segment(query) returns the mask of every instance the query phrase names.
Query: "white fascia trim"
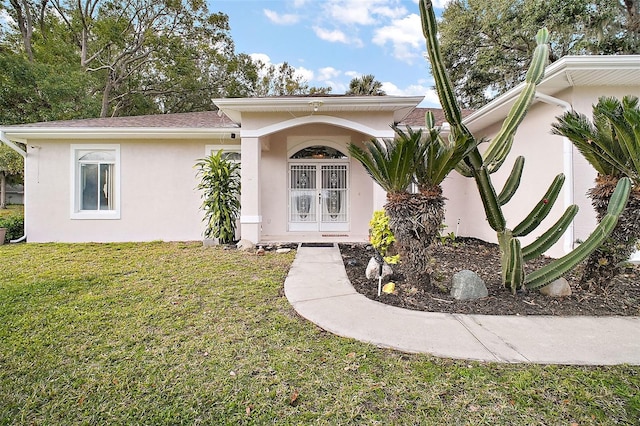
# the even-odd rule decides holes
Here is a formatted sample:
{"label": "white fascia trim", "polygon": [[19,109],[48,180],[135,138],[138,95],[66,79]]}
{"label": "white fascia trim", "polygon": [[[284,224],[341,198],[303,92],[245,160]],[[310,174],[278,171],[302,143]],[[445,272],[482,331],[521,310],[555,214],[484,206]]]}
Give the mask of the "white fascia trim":
{"label": "white fascia trim", "polygon": [[262,216],[258,215],[257,216],[253,215],[241,215],[240,218],[240,223],[243,224],[258,224],[262,223]]}
{"label": "white fascia trim", "polygon": [[132,128],[92,128],[38,127],[26,127],[20,128],[4,129],[3,134],[9,134],[13,137],[20,140],[35,139],[64,139],[68,140],[73,139],[81,139],[85,140],[90,139],[163,139],[209,139],[213,137],[224,137],[231,138],[231,133],[239,133],[240,129],[236,127],[230,128]]}
{"label": "white fascia trim", "polygon": [[[558,78],[564,73],[571,73],[571,71],[584,70],[609,70],[632,69],[640,69],[640,55],[610,55],[606,56],[593,55],[589,56],[567,56],[560,59],[547,67],[542,81],[538,84],[536,90],[544,89],[546,83]],[[462,120],[465,125],[470,126],[477,122],[494,113],[494,111],[514,101],[524,88],[525,84],[520,82],[520,84],[496,98],[481,108],[466,117]],[[566,87],[572,86],[567,80]],[[533,101],[542,100],[542,99],[538,98]]]}
{"label": "white fascia trim", "polygon": [[317,115],[310,115],[308,116],[300,117],[273,124],[259,129],[251,130],[242,130],[240,134],[242,138],[256,138],[268,135],[286,129],[306,124],[318,123],[329,124],[353,130],[378,138],[394,138],[394,131],[390,128],[387,130],[380,130],[372,128],[356,122],[333,116]]}
{"label": "white fascia trim", "polygon": [[26,158],[28,154],[17,145],[7,138],[5,132],[1,131],[0,132],[0,140],[8,146],[13,150],[19,154],[24,158]]}

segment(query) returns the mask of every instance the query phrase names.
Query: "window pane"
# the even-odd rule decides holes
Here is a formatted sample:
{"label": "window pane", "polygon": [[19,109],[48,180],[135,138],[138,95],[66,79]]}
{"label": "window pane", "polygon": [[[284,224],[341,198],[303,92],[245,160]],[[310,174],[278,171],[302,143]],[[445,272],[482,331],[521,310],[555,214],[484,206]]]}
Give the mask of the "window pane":
{"label": "window pane", "polygon": [[114,210],[115,206],[113,201],[114,187],[113,175],[114,165],[110,164],[80,164],[81,176],[81,210]]}
{"label": "window pane", "polygon": [[338,150],[330,147],[324,146],[310,146],[312,147],[305,148],[292,155],[290,159],[347,159],[347,156]]}
{"label": "window pane", "polygon": [[223,152],[221,158],[225,160],[233,162],[238,162],[238,164],[241,160],[241,154],[237,152]]}
{"label": "window pane", "polygon": [[92,151],[83,155],[78,159],[81,161],[108,162],[115,162],[115,157],[113,152],[107,151]]}
{"label": "window pane", "polygon": [[100,180],[99,195],[100,199],[99,208],[101,210],[113,210],[112,202],[113,184],[113,180],[112,175],[113,165],[107,164],[100,164]]}
{"label": "window pane", "polygon": [[98,206],[98,165],[92,164],[81,164],[81,210],[97,210]]}

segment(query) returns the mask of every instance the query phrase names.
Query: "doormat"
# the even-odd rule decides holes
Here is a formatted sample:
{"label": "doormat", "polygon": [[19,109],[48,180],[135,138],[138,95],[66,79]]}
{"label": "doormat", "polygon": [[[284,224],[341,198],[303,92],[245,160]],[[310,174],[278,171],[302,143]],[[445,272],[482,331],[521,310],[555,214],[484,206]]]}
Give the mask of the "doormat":
{"label": "doormat", "polygon": [[330,248],[334,247],[334,243],[324,243],[321,242],[317,243],[303,243],[302,242],[301,247],[306,247],[325,248]]}

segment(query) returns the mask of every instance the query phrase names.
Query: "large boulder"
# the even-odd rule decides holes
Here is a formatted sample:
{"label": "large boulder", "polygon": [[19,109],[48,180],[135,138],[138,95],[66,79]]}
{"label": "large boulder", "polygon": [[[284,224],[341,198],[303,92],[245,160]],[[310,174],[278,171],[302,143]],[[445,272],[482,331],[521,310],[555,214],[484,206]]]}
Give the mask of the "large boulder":
{"label": "large boulder", "polygon": [[560,278],[541,288],[540,289],[540,293],[546,296],[551,297],[562,297],[571,296],[572,292],[571,288],[568,282],[565,278]]}
{"label": "large boulder", "polygon": [[458,300],[467,300],[483,298],[488,296],[488,291],[484,282],[475,272],[468,270],[463,270],[454,274],[452,281],[451,296]]}
{"label": "large boulder", "polygon": [[246,239],[241,239],[236,245],[237,249],[241,251],[252,252],[255,250],[255,246],[251,241]]}
{"label": "large boulder", "polygon": [[[372,257],[369,262],[367,266],[365,274],[367,279],[376,279],[380,277],[379,270],[379,264],[376,259]],[[383,279],[393,274],[393,271],[390,265],[385,262],[383,265],[382,274]]]}

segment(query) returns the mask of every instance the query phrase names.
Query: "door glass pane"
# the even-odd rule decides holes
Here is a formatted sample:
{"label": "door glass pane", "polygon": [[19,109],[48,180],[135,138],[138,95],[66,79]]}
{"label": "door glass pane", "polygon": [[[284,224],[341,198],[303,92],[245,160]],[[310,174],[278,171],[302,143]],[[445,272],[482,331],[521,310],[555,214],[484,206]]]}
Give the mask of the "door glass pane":
{"label": "door glass pane", "polygon": [[347,197],[347,165],[328,165],[321,168],[322,182],[322,194],[321,198],[322,204],[322,222],[347,222],[347,206],[348,202]]}
{"label": "door glass pane", "polygon": [[291,165],[290,170],[290,198],[289,221],[294,222],[314,222],[317,220],[316,215],[316,167],[313,165]]}

